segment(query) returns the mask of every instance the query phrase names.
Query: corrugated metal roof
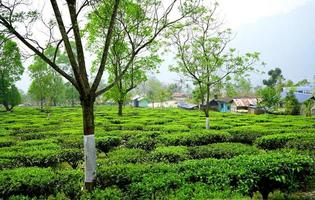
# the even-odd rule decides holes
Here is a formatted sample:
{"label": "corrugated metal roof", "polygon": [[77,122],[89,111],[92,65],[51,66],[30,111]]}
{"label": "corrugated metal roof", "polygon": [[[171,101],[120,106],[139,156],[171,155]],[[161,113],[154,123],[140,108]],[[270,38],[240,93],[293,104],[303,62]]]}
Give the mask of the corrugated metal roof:
{"label": "corrugated metal roof", "polygon": [[[295,92],[293,93],[296,98],[300,104],[301,103],[302,103],[312,98],[313,98],[315,97],[311,94],[308,94],[304,93]],[[285,96],[286,98],[288,92],[284,91],[282,92],[281,93],[281,99],[285,99]]]}
{"label": "corrugated metal roof", "polygon": [[251,105],[257,105],[257,98],[238,98],[236,99],[237,98],[233,99],[233,103],[238,107],[249,107]]}
{"label": "corrugated metal roof", "polygon": [[290,87],[285,87],[283,88],[283,92],[288,92],[292,89],[296,90],[295,91],[295,92],[304,93],[311,94],[312,92],[312,88],[313,90],[312,86],[307,85],[307,86]]}
{"label": "corrugated metal roof", "polygon": [[132,100],[139,100],[139,101],[143,99],[144,99],[144,97],[139,95],[137,95],[133,97]]}
{"label": "corrugated metal roof", "polygon": [[178,102],[177,106],[180,108],[188,109],[192,109],[198,106],[194,104],[190,104],[185,102]]}

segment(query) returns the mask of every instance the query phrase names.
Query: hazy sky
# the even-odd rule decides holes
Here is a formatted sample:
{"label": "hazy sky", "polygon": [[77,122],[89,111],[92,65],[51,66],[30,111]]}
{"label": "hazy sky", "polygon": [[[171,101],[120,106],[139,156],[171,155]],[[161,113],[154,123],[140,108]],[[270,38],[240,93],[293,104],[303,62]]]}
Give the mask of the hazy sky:
{"label": "hazy sky", "polygon": [[[281,68],[286,78],[291,79],[295,81],[306,78],[311,80],[315,73],[315,0],[218,0],[222,14],[228,27],[232,28],[236,36],[230,47],[237,48],[241,52],[257,51],[261,53],[261,60],[267,63],[266,71],[272,68],[279,67]],[[160,74],[156,75],[160,80],[167,82],[172,82],[180,79],[177,75],[168,71],[168,66],[174,62],[172,56],[167,56],[160,69]],[[25,91],[29,88],[30,81],[26,72],[21,81],[18,82],[17,86]],[[252,75],[252,81],[255,85],[260,84],[265,75]]]}

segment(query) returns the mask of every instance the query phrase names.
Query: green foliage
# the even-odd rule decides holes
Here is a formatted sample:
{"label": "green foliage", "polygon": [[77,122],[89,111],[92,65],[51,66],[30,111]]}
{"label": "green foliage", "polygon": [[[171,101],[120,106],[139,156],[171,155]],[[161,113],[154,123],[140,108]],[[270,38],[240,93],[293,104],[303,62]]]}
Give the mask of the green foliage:
{"label": "green foliage", "polygon": [[285,106],[285,110],[286,114],[295,115],[301,114],[300,113],[300,105],[298,101],[294,95],[294,91],[292,90],[290,90],[287,94],[287,95],[284,100]]}
{"label": "green foliage", "polygon": [[188,158],[189,158],[189,152],[187,148],[188,147],[180,146],[169,146],[165,147],[158,147],[153,151],[150,153],[152,160],[159,162],[166,162],[177,163]]}
{"label": "green foliage", "polygon": [[315,138],[314,134],[310,133],[305,133],[301,132],[303,133],[294,133],[280,134],[268,135],[257,139],[255,143],[258,147],[265,149],[271,150],[273,149],[277,149],[285,147],[288,142],[292,140],[296,141],[297,140],[303,139],[307,144],[308,139],[312,140]]}
{"label": "green foliage", "polygon": [[32,167],[30,168],[18,168],[9,170],[1,171],[0,174],[0,191],[1,189],[0,197],[6,198],[12,195],[26,195],[30,197],[47,197],[52,194],[56,194],[58,192],[62,192],[66,194],[70,199],[76,198],[80,195],[82,174],[78,171],[69,171],[65,170],[56,172],[56,173],[50,168],[42,168]]}
{"label": "green foliage", "polygon": [[103,152],[106,153],[108,153],[110,150],[111,149],[119,145],[121,141],[121,138],[119,137],[100,137],[102,138],[97,138],[96,143],[96,148],[97,148]]}
{"label": "green foliage", "polygon": [[104,190],[97,189],[92,192],[93,193],[88,192],[83,195],[82,195],[81,199],[84,200],[119,200],[123,198],[123,195],[119,188],[113,187],[109,187],[111,188],[107,188]]}
{"label": "green foliage", "polygon": [[268,197],[269,193],[273,191],[278,189],[285,192],[289,193],[295,191],[304,187],[308,184],[307,181],[310,180],[310,176],[314,176],[315,169],[313,165],[314,161],[310,158],[306,156],[301,156],[295,153],[283,153],[275,152],[277,153],[264,154],[260,156],[250,156],[252,157],[241,156],[237,157],[230,162],[233,164],[238,164],[241,169],[242,170],[238,170],[236,174],[231,177],[232,186],[236,186],[242,194],[247,194],[251,196],[255,191],[259,191],[263,196],[264,198]]}
{"label": "green foliage", "polygon": [[118,149],[114,149],[108,153],[106,158],[105,160],[105,164],[114,164],[133,163],[141,163],[147,161],[148,159],[147,153],[144,150],[140,149],[139,149],[119,148]]}
{"label": "green foliage", "polygon": [[190,149],[190,154],[192,158],[197,159],[210,158],[227,159],[240,155],[254,155],[259,154],[260,151],[256,148],[255,147],[239,143],[215,143],[217,144],[213,144],[205,146],[200,146],[194,147]]}
{"label": "green foliage", "polygon": [[311,100],[309,100],[305,102],[304,103],[303,107],[305,115],[306,116],[311,117],[312,115],[312,109],[315,104],[315,100],[309,99]]}
{"label": "green foliage", "polygon": [[266,87],[259,90],[258,89],[258,94],[261,99],[261,101],[259,101],[258,105],[262,107],[266,110],[270,112],[271,111],[275,110],[280,102],[280,93],[274,88],[270,87]]}
{"label": "green foliage", "polygon": [[[31,85],[28,92],[32,99],[40,103],[42,111],[44,108],[44,103],[46,106],[55,105],[62,102],[64,98],[64,94],[65,88],[62,78],[57,72],[50,68],[48,64],[38,56],[36,56],[32,65],[29,66],[29,70],[32,81]],[[64,54],[57,52],[56,58],[56,64],[68,66],[69,64],[68,60],[66,59]],[[51,46],[49,46],[44,53],[47,57],[52,59],[54,57],[55,49]]]}
{"label": "green foliage", "polygon": [[35,196],[48,195],[53,193],[55,189],[55,183],[56,179],[55,174],[50,168],[18,168],[16,169],[1,171],[0,176],[0,185],[1,197],[7,198],[11,195],[18,195],[22,194],[31,196]]}
{"label": "green foliage", "polygon": [[18,81],[23,73],[24,72],[24,68],[21,62],[21,57],[19,49],[16,43],[6,37],[2,34],[0,34],[0,53],[1,51],[0,58],[0,104],[3,104],[7,111],[12,111],[13,107],[21,103],[21,97],[19,93],[17,88],[15,87],[14,82]]}
{"label": "green foliage", "polygon": [[[231,29],[221,30],[213,25],[219,21],[215,18],[216,14],[217,3],[216,5],[210,7],[202,6],[194,13],[192,18],[188,18],[183,24],[184,25],[174,27],[169,34],[172,40],[172,45],[175,45],[177,64],[170,67],[171,71],[176,72],[192,80],[198,91],[195,95],[195,97],[199,97],[199,102],[201,102],[205,105],[203,109],[207,118],[209,115],[209,107],[208,102],[210,101],[211,89],[221,88],[225,83],[230,81],[234,77],[241,77],[254,70],[253,64],[259,61],[259,53],[256,52],[243,55],[239,55],[234,48],[226,49],[232,37]],[[250,87],[247,83],[246,79],[243,79],[241,84],[247,92]]]}
{"label": "green foliage", "polygon": [[269,77],[270,75],[269,79],[265,80],[263,80],[263,84],[267,86],[268,87],[274,87],[282,81],[284,80],[284,78],[282,74],[282,72],[280,68],[275,68],[274,70],[270,70],[268,73]]}
{"label": "green foliage", "polygon": [[273,153],[250,156],[241,156],[228,160],[218,160],[210,159],[197,161],[193,160],[174,165],[175,164],[164,164],[160,163],[150,165],[146,164],[106,166],[99,168],[97,183],[101,188],[105,187],[116,186],[122,189],[128,188],[128,196],[134,199],[145,198],[161,198],[169,195],[174,197],[175,191],[182,187],[187,187],[187,184],[194,184],[207,185],[212,192],[219,191],[223,189],[228,191],[233,189],[245,195],[251,195],[255,192],[258,191],[264,194],[268,194],[274,190],[278,189],[290,192],[294,191],[308,184],[308,176],[314,175],[314,161],[308,157],[299,155],[292,152],[277,152]]}
{"label": "green foliage", "polygon": [[206,131],[201,131],[198,133],[190,133],[192,132],[186,133],[181,133],[167,134],[159,136],[158,139],[162,144],[169,145],[176,145],[193,146],[209,144],[214,143],[227,141],[230,134],[222,132]]}
{"label": "green foliage", "polygon": [[[31,108],[17,107],[14,113],[0,112],[0,180],[0,198],[9,199],[96,199],[116,198],[121,199],[247,199],[255,192],[254,199],[259,199],[257,190],[263,193],[279,190],[270,199],[286,196],[295,199],[307,189],[313,190],[313,184],[303,178],[314,178],[311,172],[314,157],[314,119],[302,116],[278,115],[242,115],[215,112],[211,113],[213,129],[203,130],[204,118],[199,111],[189,111],[178,109],[137,109],[126,106],[126,116],[117,118],[114,107],[98,105],[95,109],[96,119],[96,143],[99,143],[96,193],[87,193],[81,190],[83,186],[83,150],[81,110],[77,107],[62,108],[58,107],[52,109],[50,114]],[[286,194],[297,190],[300,191],[291,195]],[[272,151],[279,148],[287,148],[281,151]],[[20,171],[16,175],[12,175],[14,170]],[[18,168],[24,166],[37,166],[26,168]],[[100,147],[107,153],[105,155]],[[267,150],[259,150],[257,147]]]}
{"label": "green foliage", "polygon": [[136,136],[131,138],[127,141],[126,146],[129,148],[139,148],[144,150],[149,151],[155,148],[155,146],[157,142],[155,138],[149,135],[143,135],[145,136],[138,135]]}

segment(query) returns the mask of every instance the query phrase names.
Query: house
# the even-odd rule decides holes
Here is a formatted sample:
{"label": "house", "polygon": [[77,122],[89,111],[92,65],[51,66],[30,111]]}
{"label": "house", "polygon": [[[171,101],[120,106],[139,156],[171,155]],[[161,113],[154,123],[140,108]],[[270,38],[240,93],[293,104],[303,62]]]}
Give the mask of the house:
{"label": "house", "polygon": [[252,105],[250,105],[248,109],[248,113],[251,114],[256,114],[257,115],[266,113],[266,111],[262,108],[258,106]]}
{"label": "house", "polygon": [[132,98],[132,106],[135,107],[148,107],[149,102],[148,101],[147,99],[141,96],[138,95]]}
{"label": "house", "polygon": [[181,93],[177,92],[172,94],[172,99],[178,102],[185,101],[188,97],[189,96],[184,93]]}
{"label": "house", "polygon": [[148,107],[153,108],[176,108],[177,106],[177,101],[171,100],[170,101],[158,102],[152,102],[148,104]]}
{"label": "house", "polygon": [[180,108],[188,110],[193,110],[198,108],[198,106],[194,104],[187,103],[182,101],[183,102],[178,102],[177,107]]}
{"label": "house", "polygon": [[[296,92],[293,93],[295,97],[298,101],[301,104],[309,100],[314,99],[315,101],[315,97],[310,93],[304,93],[296,91]],[[281,99],[284,100],[287,95],[289,91],[287,90],[283,90],[280,95],[281,95]]]}
{"label": "house", "polygon": [[[295,87],[294,90],[295,88],[295,92],[299,93],[308,94],[312,94],[312,86],[298,86],[300,87]],[[284,87],[283,90],[283,92],[287,93],[288,92],[292,89],[292,87]]]}
{"label": "house", "polygon": [[248,113],[248,110],[250,106],[256,106],[258,102],[258,99],[254,97],[245,97],[241,98],[235,98],[230,102],[231,104],[231,111],[234,112],[239,112]]}
{"label": "house", "polygon": [[230,112],[230,103],[232,99],[227,97],[228,98],[216,98],[210,101],[209,104],[210,109],[215,111],[224,112]]}

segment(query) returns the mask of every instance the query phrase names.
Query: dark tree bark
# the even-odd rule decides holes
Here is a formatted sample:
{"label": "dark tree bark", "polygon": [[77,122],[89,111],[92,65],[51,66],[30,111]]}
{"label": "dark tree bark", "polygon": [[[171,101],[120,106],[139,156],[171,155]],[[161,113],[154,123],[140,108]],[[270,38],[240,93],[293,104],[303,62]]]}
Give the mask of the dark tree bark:
{"label": "dark tree bark", "polygon": [[123,104],[124,102],[120,100],[119,102],[118,100],[118,115],[121,116],[123,115]]}
{"label": "dark tree bark", "polygon": [[265,192],[261,192],[263,199],[264,200],[268,200],[269,194],[269,192],[267,191],[263,191]]}
{"label": "dark tree bark", "polygon": [[94,107],[95,97],[92,97],[88,96],[90,97],[81,98],[81,103],[83,115],[83,122],[84,136],[85,168],[85,188],[89,191],[93,190],[93,189],[95,185],[95,178],[94,180],[96,169],[96,158],[95,141],[94,132],[95,128],[94,121]]}
{"label": "dark tree bark", "polygon": [[3,102],[3,106],[4,106],[7,112],[11,112],[13,110],[13,106],[10,106],[7,102]]}

